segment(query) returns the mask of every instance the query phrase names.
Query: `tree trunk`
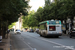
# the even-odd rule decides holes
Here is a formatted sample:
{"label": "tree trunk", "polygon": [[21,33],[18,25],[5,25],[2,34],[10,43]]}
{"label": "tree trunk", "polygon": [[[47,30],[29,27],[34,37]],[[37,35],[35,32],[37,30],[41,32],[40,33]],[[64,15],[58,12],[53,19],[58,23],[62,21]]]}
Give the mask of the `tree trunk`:
{"label": "tree trunk", "polygon": [[6,27],[3,27],[3,38],[5,38],[6,32]]}
{"label": "tree trunk", "polygon": [[0,25],[0,37],[1,35],[1,23]]}

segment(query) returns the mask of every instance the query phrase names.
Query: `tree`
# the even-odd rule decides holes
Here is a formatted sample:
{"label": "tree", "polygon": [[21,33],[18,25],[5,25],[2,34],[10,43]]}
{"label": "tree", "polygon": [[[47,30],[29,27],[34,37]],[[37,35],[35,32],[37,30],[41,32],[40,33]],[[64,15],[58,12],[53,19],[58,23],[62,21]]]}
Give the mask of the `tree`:
{"label": "tree", "polygon": [[[45,0],[45,6],[43,8],[41,7],[38,8],[37,12],[34,13],[34,15],[31,14],[28,15],[28,17],[25,17],[25,18],[28,18],[26,19],[27,21],[26,25],[30,26],[34,24],[30,24],[33,23],[34,21],[33,21],[33,18],[36,19],[36,21],[38,21],[38,23],[42,21],[45,21],[45,20],[57,19],[57,20],[61,20],[62,21],[65,20],[66,21],[67,18],[70,18],[72,21],[75,15],[74,13],[75,13],[75,1],[74,0],[54,0],[54,2],[52,3],[50,2],[50,0]],[[31,22],[29,22],[30,20]],[[28,20],[27,20],[28,19]]]}
{"label": "tree", "polygon": [[[22,15],[27,15],[27,13],[28,13],[26,9],[30,6],[28,6],[28,1],[22,0],[14,0],[16,1],[12,0],[7,0],[9,1],[5,0],[1,0],[3,1],[0,1],[0,8],[1,6],[0,11],[0,35],[4,34],[6,34],[1,32],[5,32],[3,31],[8,29],[8,25],[9,25],[14,22],[18,20],[18,18]],[[4,38],[4,35],[3,36]]]}
{"label": "tree", "polygon": [[30,11],[28,16],[23,16],[23,25],[24,29],[26,27],[36,27],[38,23],[38,22],[35,18],[34,13],[35,13],[33,9],[32,11]]}
{"label": "tree", "polygon": [[13,23],[7,27],[10,29],[17,24],[16,23],[15,21],[14,23]]}
{"label": "tree", "polygon": [[51,2],[50,0],[45,0],[45,6],[50,6]]}
{"label": "tree", "polygon": [[35,19],[40,22],[44,20],[45,18],[44,19],[43,8],[41,7],[39,7],[37,11],[36,13],[35,11],[34,17],[35,15]]}

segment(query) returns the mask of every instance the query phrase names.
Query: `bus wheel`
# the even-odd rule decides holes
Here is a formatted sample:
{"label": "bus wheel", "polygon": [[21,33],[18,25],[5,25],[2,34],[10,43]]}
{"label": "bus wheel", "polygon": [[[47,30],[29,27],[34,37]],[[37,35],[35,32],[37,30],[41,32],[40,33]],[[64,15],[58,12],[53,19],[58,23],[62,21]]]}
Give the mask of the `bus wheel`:
{"label": "bus wheel", "polygon": [[41,33],[40,36],[42,36]]}
{"label": "bus wheel", "polygon": [[59,36],[54,36],[57,38],[59,38]]}

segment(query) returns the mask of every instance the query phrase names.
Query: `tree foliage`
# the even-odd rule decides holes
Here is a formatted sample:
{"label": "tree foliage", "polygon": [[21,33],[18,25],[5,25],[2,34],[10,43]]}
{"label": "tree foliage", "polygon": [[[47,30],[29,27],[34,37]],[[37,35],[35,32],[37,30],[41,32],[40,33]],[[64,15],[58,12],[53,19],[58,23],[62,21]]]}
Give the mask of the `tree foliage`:
{"label": "tree foliage", "polygon": [[14,23],[13,23],[7,27],[10,29],[17,24],[16,23],[15,21]]}
{"label": "tree foliage", "polygon": [[[2,34],[2,31],[4,29],[5,26],[7,29],[8,25],[10,25],[12,23],[18,20],[19,17],[20,17],[21,15],[24,15],[24,16],[28,14],[28,12],[27,12],[27,8],[29,8],[29,6],[28,6],[28,1],[25,0],[15,0],[15,1],[14,0],[0,0],[0,32]],[[7,26],[7,27],[6,26]],[[6,30],[6,29],[5,30]]]}
{"label": "tree foliage", "polygon": [[[68,18],[72,18],[72,20],[75,15],[74,12],[75,14],[75,2],[74,4],[75,1],[73,0],[54,0],[54,2],[52,4],[49,0],[45,0],[45,6],[43,8],[39,8],[35,14],[36,19],[40,22],[41,21],[53,19],[64,20],[66,20]],[[50,3],[49,4],[49,2],[50,2]]]}
{"label": "tree foliage", "polygon": [[33,10],[29,12],[29,15],[25,16],[23,16],[23,25],[24,29],[26,27],[34,27],[38,25],[38,22],[35,18],[34,14],[35,14],[34,10]]}
{"label": "tree foliage", "polygon": [[17,21],[21,14],[23,15],[27,15],[27,10],[26,9],[28,6],[27,1],[23,0],[14,0],[16,1],[12,0],[7,0],[9,1],[5,0],[1,0],[3,1],[0,1],[0,8],[1,6],[0,11],[0,20],[2,23],[8,20],[8,24],[12,23],[13,22]]}
{"label": "tree foliage", "polygon": [[[31,12],[28,16],[25,17],[25,21],[22,22],[25,23],[23,24],[24,27],[26,25],[26,26],[35,26],[35,24],[34,23],[37,23],[38,24],[39,22],[41,22],[41,21],[45,21],[45,20],[57,19],[57,20],[61,20],[61,21],[66,20],[67,18],[70,18],[71,20],[73,20],[73,18],[75,16],[74,12],[75,13],[75,1],[74,0],[54,0],[54,2],[51,3],[50,0],[45,0],[45,6],[42,8],[42,7],[39,7],[38,10],[35,13],[32,14]],[[37,22],[34,22],[37,21]],[[24,24],[26,24],[24,25]],[[33,23],[33,24],[32,23]]]}

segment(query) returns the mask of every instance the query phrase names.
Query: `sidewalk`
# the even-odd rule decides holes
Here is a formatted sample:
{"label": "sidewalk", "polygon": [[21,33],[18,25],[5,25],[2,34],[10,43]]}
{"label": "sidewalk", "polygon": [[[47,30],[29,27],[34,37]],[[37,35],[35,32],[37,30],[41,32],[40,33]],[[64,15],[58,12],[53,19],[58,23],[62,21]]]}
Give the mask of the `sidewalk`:
{"label": "sidewalk", "polygon": [[[4,39],[3,38],[1,43],[0,41],[0,50],[10,50],[10,32],[8,35],[8,38]],[[7,38],[7,35],[6,36]]]}

